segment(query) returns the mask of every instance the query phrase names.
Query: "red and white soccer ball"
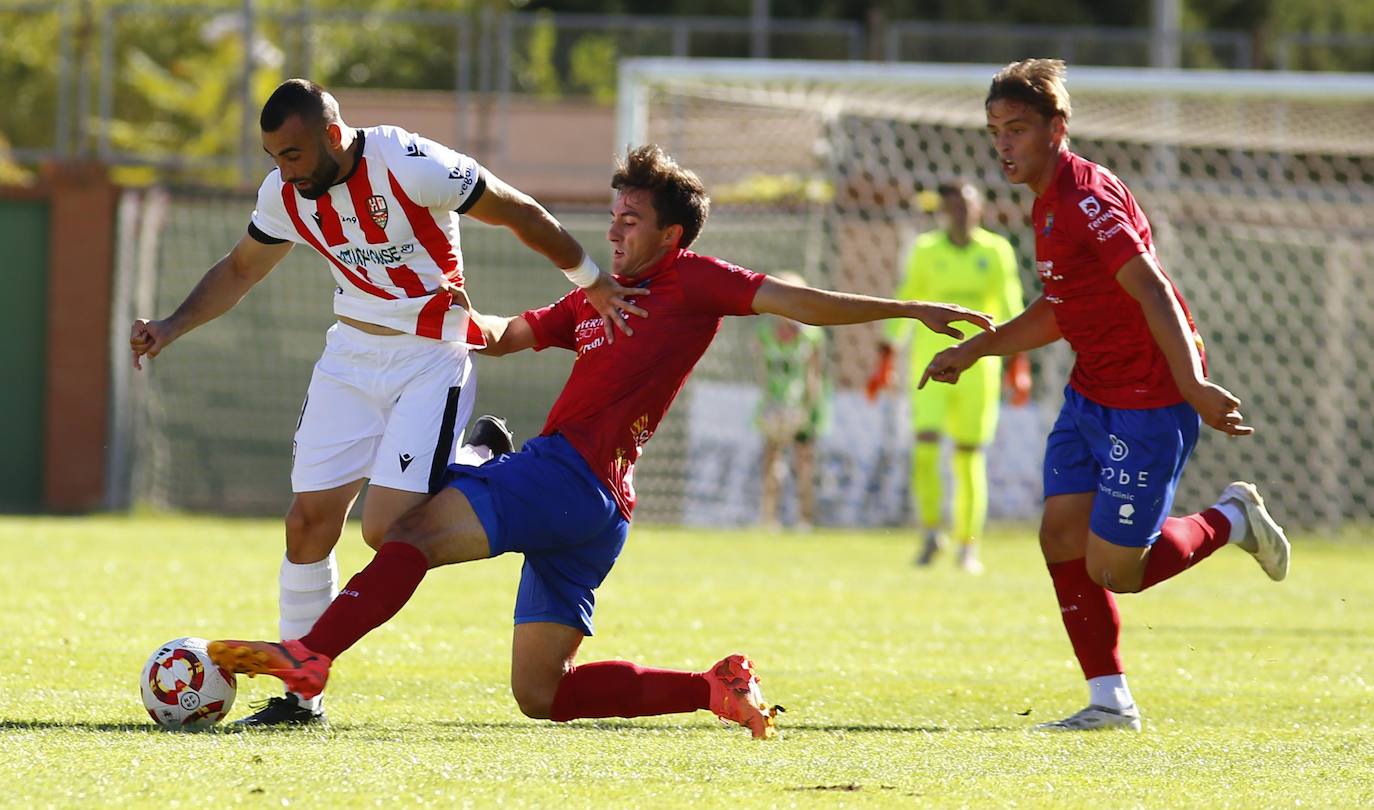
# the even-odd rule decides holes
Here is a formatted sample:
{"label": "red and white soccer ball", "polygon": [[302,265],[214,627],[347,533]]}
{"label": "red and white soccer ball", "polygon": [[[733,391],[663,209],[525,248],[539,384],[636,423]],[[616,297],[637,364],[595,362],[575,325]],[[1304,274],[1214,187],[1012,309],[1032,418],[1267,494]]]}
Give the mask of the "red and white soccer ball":
{"label": "red and white soccer ball", "polygon": [[206,639],[183,637],[165,643],[152,653],[140,673],[142,697],[148,712],[154,721],[165,728],[176,730],[204,729],[214,725],[228,714],[236,695],[236,679],[234,674],[218,667],[208,655]]}

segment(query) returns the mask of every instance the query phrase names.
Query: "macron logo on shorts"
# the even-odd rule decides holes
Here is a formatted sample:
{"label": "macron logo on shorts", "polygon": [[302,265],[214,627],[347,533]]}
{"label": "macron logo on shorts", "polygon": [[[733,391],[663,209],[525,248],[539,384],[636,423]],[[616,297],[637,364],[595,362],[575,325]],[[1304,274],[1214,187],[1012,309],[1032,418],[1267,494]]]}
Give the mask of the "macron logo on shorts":
{"label": "macron logo on shorts", "polygon": [[403,473],[406,470],[414,458],[413,455],[406,453],[402,453],[399,457],[400,468]]}

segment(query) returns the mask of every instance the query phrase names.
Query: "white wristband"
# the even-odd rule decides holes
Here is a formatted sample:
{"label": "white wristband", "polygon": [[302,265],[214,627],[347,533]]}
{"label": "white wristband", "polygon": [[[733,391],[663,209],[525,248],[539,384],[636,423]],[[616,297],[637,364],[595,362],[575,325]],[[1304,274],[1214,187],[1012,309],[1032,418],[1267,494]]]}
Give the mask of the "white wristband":
{"label": "white wristband", "polygon": [[595,263],[591,259],[585,252],[581,263],[574,268],[562,269],[562,271],[571,283],[580,288],[587,288],[594,285],[598,279],[601,272]]}

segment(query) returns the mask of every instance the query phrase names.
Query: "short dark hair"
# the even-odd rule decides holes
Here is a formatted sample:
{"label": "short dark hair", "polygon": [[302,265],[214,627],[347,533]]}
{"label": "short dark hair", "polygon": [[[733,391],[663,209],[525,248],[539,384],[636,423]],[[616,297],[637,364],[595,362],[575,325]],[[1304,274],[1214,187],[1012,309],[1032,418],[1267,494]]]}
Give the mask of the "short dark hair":
{"label": "short dark hair", "polygon": [[985,101],[985,107],[995,101],[1003,99],[1023,103],[1042,114],[1047,121],[1057,115],[1062,116],[1066,122],[1070,119],[1072,110],[1068,91],[1065,84],[1066,68],[1063,60],[1036,58],[1008,64],[997,73],[993,79]]}
{"label": "short dark hair", "polygon": [[663,229],[673,225],[680,225],[684,230],[678,246],[685,249],[695,241],[709,217],[710,200],[699,177],[692,171],[682,167],[656,144],[647,144],[627,151],[625,157],[618,160],[611,184],[615,190],[642,189],[651,192],[658,228]]}
{"label": "short dark hair", "polygon": [[260,116],[260,127],[263,132],[276,132],[291,115],[298,115],[305,124],[322,126],[339,121],[339,112],[337,103],[323,87],[308,79],[296,78],[285,81],[276,88],[263,106]]}

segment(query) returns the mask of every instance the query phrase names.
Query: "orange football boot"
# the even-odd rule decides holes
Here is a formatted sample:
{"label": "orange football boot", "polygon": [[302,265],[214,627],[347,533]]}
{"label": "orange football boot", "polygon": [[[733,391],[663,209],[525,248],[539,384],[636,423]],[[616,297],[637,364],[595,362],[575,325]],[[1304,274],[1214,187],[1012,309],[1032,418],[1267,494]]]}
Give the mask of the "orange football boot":
{"label": "orange football boot", "polygon": [[263,673],[279,678],[285,683],[288,690],[308,699],[317,696],[324,690],[332,661],[329,657],[311,651],[298,640],[288,640],[279,642],[229,640],[216,640],[208,645],[209,656],[217,665],[231,672],[247,674],[250,678]]}
{"label": "orange football boot", "polygon": [[777,736],[774,717],[785,709],[780,706],[768,706],[763,696],[753,662],[745,655],[736,653],[724,658],[703,674],[710,685],[710,710],[725,722],[734,722],[749,729],[755,739],[765,739]]}

